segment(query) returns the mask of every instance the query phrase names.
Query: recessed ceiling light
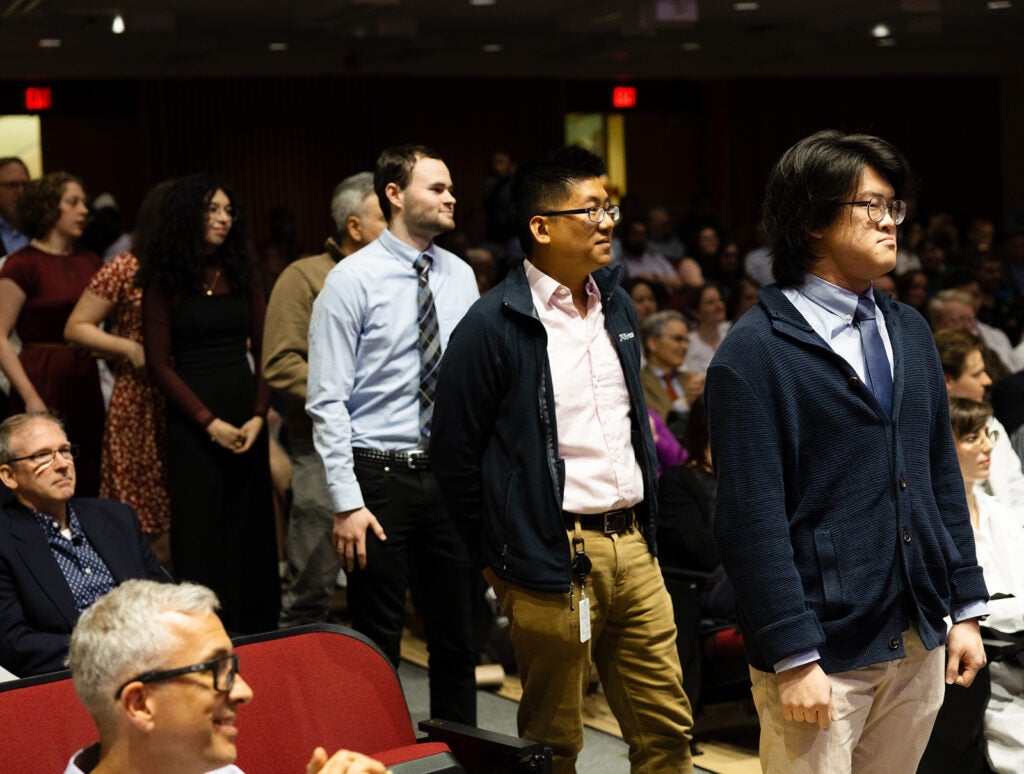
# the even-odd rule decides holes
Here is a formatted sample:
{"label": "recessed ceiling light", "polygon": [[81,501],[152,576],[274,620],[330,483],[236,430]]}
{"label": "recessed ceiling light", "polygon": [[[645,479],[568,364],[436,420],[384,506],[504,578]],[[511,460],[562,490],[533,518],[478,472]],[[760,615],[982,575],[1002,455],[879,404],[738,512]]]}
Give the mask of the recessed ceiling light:
{"label": "recessed ceiling light", "polygon": [[120,13],[117,13],[113,19],[111,29],[114,34],[122,34],[125,30],[125,23],[123,18]]}
{"label": "recessed ceiling light", "polygon": [[891,36],[891,29],[886,25],[881,23],[874,26],[871,31],[871,35],[876,38],[887,38]]}
{"label": "recessed ceiling light", "polygon": [[690,52],[695,52],[701,50],[701,44],[698,42],[684,42],[681,47],[683,51]]}
{"label": "recessed ceiling light", "polygon": [[489,43],[483,45],[482,49],[484,53],[500,53],[503,49],[503,45],[499,43]]}
{"label": "recessed ceiling light", "polygon": [[59,48],[62,44],[62,40],[54,38],[45,38],[38,41],[38,46],[41,48]]}
{"label": "recessed ceiling light", "polygon": [[492,6],[496,4],[497,0],[469,0],[469,4],[472,6]]}
{"label": "recessed ceiling light", "polygon": [[282,52],[288,50],[288,42],[271,42],[268,46],[269,51],[274,52]]}
{"label": "recessed ceiling light", "polygon": [[876,40],[879,47],[892,47],[896,45],[895,38],[887,37]]}
{"label": "recessed ceiling light", "polygon": [[733,2],[733,9],[738,12],[753,11],[759,10],[760,6],[758,2]]}
{"label": "recessed ceiling light", "polygon": [[989,10],[1004,10],[1012,8],[1012,2],[1009,0],[989,0],[986,5]]}

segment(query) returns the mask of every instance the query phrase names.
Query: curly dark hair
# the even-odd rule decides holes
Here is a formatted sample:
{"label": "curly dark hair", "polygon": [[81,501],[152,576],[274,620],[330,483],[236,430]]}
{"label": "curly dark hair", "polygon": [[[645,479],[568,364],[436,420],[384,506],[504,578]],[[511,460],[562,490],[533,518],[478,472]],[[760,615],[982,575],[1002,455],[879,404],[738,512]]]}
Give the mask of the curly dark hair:
{"label": "curly dark hair", "polygon": [[21,222],[20,230],[32,239],[44,239],[55,226],[60,216],[60,204],[66,185],[73,182],[82,185],[81,180],[65,171],[58,171],[44,175],[41,179],[29,181],[17,203],[18,214]]}
{"label": "curly dark hair", "polygon": [[231,188],[218,178],[204,174],[195,174],[175,180],[164,194],[159,219],[151,239],[142,239],[136,247],[140,267],[136,277],[136,285],[144,288],[155,280],[169,297],[189,295],[199,291],[203,283],[203,265],[207,258],[206,246],[207,208],[218,188],[228,196],[233,210],[233,223],[224,241],[214,253],[232,290],[241,293],[249,288],[252,275],[252,266],[246,251],[242,215],[238,200]]}

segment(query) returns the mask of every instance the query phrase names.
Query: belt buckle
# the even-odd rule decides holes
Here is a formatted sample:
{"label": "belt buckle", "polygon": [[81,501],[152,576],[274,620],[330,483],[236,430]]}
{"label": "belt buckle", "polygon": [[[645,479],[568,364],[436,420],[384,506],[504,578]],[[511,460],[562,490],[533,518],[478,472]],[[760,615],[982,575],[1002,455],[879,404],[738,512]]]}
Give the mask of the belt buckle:
{"label": "belt buckle", "polygon": [[611,535],[621,531],[621,527],[615,528],[612,524],[620,519],[622,515],[622,511],[617,511],[615,512],[606,512],[602,514],[603,518],[603,524],[602,531],[604,535]]}
{"label": "belt buckle", "polygon": [[406,462],[409,470],[415,470],[426,469],[429,465],[428,452],[418,449],[407,453]]}

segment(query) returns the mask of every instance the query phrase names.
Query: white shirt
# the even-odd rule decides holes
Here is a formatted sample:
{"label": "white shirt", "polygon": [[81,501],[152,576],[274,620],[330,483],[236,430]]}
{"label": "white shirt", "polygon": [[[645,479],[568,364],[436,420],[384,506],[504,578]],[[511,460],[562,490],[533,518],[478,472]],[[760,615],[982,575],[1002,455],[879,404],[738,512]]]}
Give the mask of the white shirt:
{"label": "white shirt", "polygon": [[1006,507],[999,499],[980,491],[974,490],[979,512],[979,525],[974,534],[978,564],[982,567],[986,586],[991,595],[1012,595],[1007,598],[990,599],[988,603],[989,616],[984,625],[1002,632],[1013,633],[1024,630],[1024,565],[1021,560],[1024,555],[1024,522],[1018,514]]}
{"label": "white shirt", "polygon": [[[87,774],[93,770],[98,763],[100,746],[98,742],[90,746],[76,751],[71,757],[65,770],[64,774]],[[234,764],[212,770],[206,774],[245,774]]]}

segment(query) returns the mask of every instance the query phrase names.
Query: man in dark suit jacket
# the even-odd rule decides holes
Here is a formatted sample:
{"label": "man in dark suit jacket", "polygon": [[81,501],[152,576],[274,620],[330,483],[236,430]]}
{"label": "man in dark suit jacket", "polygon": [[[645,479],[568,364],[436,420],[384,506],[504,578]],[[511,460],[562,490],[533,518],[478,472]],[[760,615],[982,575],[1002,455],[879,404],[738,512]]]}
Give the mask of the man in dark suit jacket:
{"label": "man in dark suit jacket", "polygon": [[71,631],[82,610],[115,586],[128,578],[171,580],[151,552],[132,508],[106,499],[74,499],[76,447],[70,444],[58,419],[48,414],[19,414],[0,423],[0,479],[14,496],[0,504],[0,665],[21,677],[63,669]]}

